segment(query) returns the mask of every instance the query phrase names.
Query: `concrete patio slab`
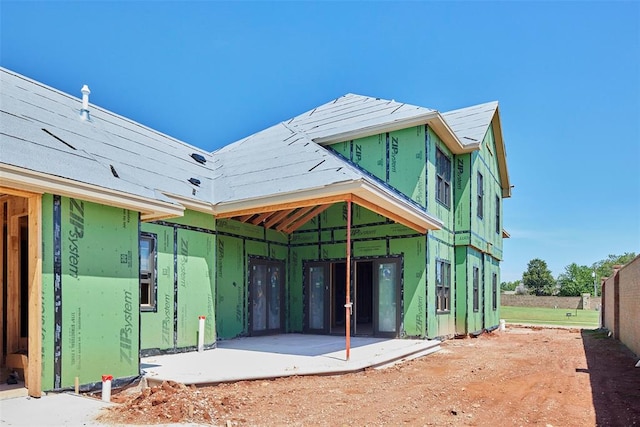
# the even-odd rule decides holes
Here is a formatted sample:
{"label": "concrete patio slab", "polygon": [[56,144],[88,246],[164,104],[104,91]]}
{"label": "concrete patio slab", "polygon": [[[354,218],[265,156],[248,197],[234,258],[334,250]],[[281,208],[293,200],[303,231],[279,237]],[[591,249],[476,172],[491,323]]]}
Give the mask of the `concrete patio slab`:
{"label": "concrete patio slab", "polygon": [[152,384],[170,380],[186,384],[195,384],[199,385],[246,380],[268,379],[286,376],[303,375],[325,375],[338,374],[385,366],[425,355],[439,350],[440,340],[387,339],[355,337],[351,338],[350,360],[346,360],[345,337],[333,336],[297,334],[284,334],[282,335],[233,339],[218,342],[217,348],[205,351],[146,357],[141,360],[141,368],[147,381]]}

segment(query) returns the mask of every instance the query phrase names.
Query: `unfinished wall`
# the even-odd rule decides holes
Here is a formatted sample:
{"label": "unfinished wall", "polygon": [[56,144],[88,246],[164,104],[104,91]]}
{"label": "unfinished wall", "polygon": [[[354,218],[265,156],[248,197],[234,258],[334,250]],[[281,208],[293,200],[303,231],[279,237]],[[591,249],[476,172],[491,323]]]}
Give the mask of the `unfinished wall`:
{"label": "unfinished wall", "polygon": [[640,255],[620,269],[614,272],[613,276],[606,279],[603,285],[604,315],[603,326],[614,333],[614,337],[618,339],[637,355],[640,356],[640,312],[638,308],[640,304]]}
{"label": "unfinished wall", "polygon": [[100,383],[102,374],[109,374],[117,378],[135,377],[139,375],[139,323],[138,256],[138,214],[129,210],[109,207],[77,199],[47,195],[43,197],[43,260],[42,331],[43,349],[42,390],[73,388],[76,376],[82,384]]}
{"label": "unfinished wall", "polygon": [[[218,336],[223,339],[227,339],[249,334],[249,279],[248,270],[250,257],[259,257],[287,262],[289,256],[287,247],[288,239],[285,234],[229,219],[216,220],[217,245],[216,268],[215,272],[217,292],[216,307],[216,323]],[[289,298],[289,277],[285,281],[285,300]],[[284,300],[281,308],[288,312],[287,304]],[[290,331],[289,326],[285,324],[284,331]],[[287,314],[285,320],[290,321]]]}
{"label": "unfinished wall", "polygon": [[[494,311],[494,295],[493,291],[494,273],[499,287],[500,275],[499,262],[502,258],[502,194],[493,129],[490,125],[479,150],[468,154],[456,155],[453,163],[454,184],[456,265],[457,279],[456,286],[458,315],[456,321],[456,330],[458,334],[475,333],[498,326],[499,322],[500,295],[498,288],[495,296],[497,307]],[[479,278],[478,289],[479,293],[477,311],[473,308],[473,267],[478,269]],[[482,210],[477,209],[482,202]]]}
{"label": "unfinished wall", "polygon": [[620,335],[619,339],[636,354],[640,356],[640,312],[638,309],[640,306],[640,257],[636,257],[633,261],[623,267],[618,273],[619,277],[620,307]]}
{"label": "unfinished wall", "polygon": [[156,306],[152,311],[141,311],[141,348],[143,354],[183,351],[197,348],[199,316],[205,316],[205,328],[204,343],[206,347],[213,347],[216,341],[215,294],[215,279],[214,270],[216,242],[213,218],[209,215],[186,210],[183,217],[165,221],[141,224],[140,231],[154,235],[157,241],[156,290]]}

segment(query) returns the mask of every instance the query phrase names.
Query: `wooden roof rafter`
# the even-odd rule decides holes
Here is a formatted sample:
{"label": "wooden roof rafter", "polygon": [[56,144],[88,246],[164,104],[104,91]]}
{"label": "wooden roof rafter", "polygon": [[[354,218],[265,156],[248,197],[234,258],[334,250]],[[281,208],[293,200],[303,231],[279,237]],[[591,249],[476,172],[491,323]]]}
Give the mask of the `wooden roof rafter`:
{"label": "wooden roof rafter", "polygon": [[265,221],[264,225],[266,228],[270,228],[279,223],[283,220],[289,215],[296,210],[294,209],[286,209],[288,210],[283,210],[276,213],[266,221]]}
{"label": "wooden roof rafter", "polygon": [[309,206],[298,209],[293,213],[287,217],[286,217],[284,221],[279,224],[276,228],[277,231],[281,231],[289,234],[288,229],[291,225],[300,219],[307,216],[307,214],[313,210],[316,206]]}
{"label": "wooden roof rafter", "polygon": [[323,205],[317,206],[309,211],[299,219],[295,221],[283,230],[288,234],[292,233],[325,210],[329,208],[332,205],[330,204]]}

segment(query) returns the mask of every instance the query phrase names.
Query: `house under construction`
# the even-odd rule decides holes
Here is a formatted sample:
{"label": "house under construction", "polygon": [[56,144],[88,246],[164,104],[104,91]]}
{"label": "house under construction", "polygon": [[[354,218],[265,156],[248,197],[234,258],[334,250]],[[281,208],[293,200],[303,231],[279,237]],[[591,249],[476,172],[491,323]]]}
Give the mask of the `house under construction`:
{"label": "house under construction", "polygon": [[95,385],[106,371],[122,382],[140,377],[140,356],[196,350],[200,317],[205,315],[204,346],[213,349],[218,339],[294,332],[385,337],[437,337],[479,333],[498,326],[500,267],[503,237],[502,201],[511,194],[497,101],[446,112],[351,93],[210,153],[89,103],[89,89],[84,87],[81,100],[6,69],[0,69],[0,214],[1,333],[3,369],[22,360],[29,394],[73,388],[76,376],[86,388]]}

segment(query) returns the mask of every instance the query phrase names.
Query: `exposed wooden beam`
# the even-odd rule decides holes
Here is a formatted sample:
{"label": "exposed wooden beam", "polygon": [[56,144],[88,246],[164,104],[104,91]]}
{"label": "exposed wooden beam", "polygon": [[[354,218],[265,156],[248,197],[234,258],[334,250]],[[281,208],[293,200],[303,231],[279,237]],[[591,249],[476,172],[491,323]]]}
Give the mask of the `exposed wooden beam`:
{"label": "exposed wooden beam", "polygon": [[275,213],[273,212],[265,212],[267,213],[263,213],[257,216],[253,220],[249,221],[254,225],[259,225],[269,217]]}
{"label": "exposed wooden beam", "polygon": [[318,198],[314,198],[281,204],[261,206],[233,211],[219,213],[215,214],[216,218],[224,219],[249,214],[259,214],[267,212],[271,212],[322,205],[327,204],[331,204],[339,202],[344,202],[350,194],[340,194],[336,195]]}
{"label": "exposed wooden beam", "polygon": [[285,219],[287,220],[283,222],[278,226],[276,228],[277,231],[283,231],[286,229],[298,219],[302,217],[315,208],[313,206],[301,208]]}
{"label": "exposed wooden beam", "polygon": [[254,216],[253,214],[248,214],[250,215],[248,215],[241,216],[235,219],[238,221],[244,223],[246,222]]}
{"label": "exposed wooden beam", "polygon": [[289,234],[295,231],[316,216],[331,206],[331,204],[324,205],[318,206],[314,208],[307,213],[302,217],[295,221],[288,227],[283,231],[288,234]]}
{"label": "exposed wooden beam", "polygon": [[264,224],[265,228],[270,228],[278,223],[290,214],[296,210],[294,209],[287,209],[289,210],[284,210],[277,213],[268,219]]}
{"label": "exposed wooden beam", "polygon": [[28,327],[28,381],[27,386],[29,395],[33,397],[41,397],[42,393],[41,377],[42,355],[42,234],[41,230],[42,224],[42,195],[33,195],[28,200],[28,232],[29,236],[28,251],[28,302],[29,306]]}
{"label": "exposed wooden beam", "polygon": [[39,194],[35,192],[29,192],[12,188],[1,186],[0,187],[0,194],[4,193],[9,195],[21,197],[25,197],[27,198],[32,196],[35,194]]}

